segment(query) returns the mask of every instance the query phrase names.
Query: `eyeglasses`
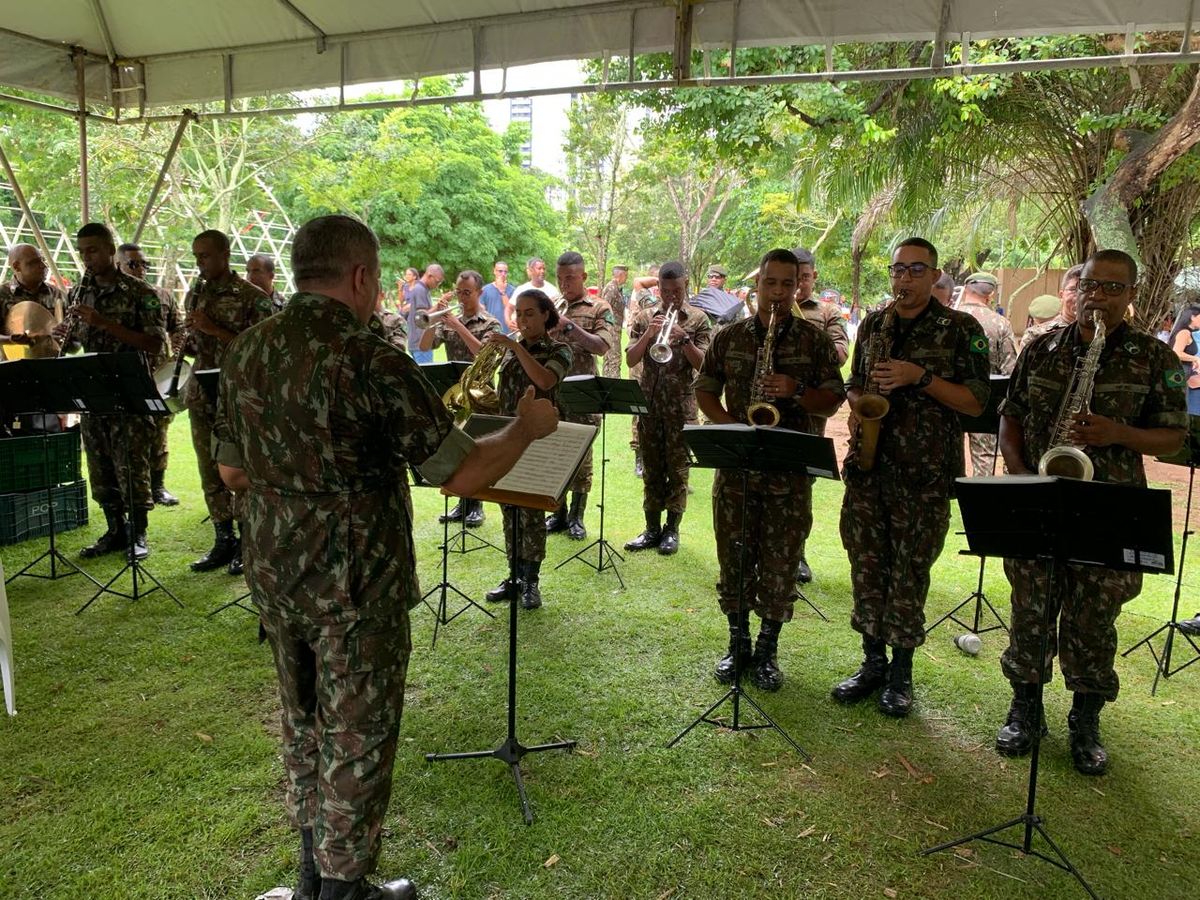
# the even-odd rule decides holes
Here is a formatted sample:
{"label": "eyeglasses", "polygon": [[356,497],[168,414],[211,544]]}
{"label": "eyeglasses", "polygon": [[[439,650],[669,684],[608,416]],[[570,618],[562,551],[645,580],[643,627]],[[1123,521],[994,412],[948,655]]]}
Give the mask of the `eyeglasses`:
{"label": "eyeglasses", "polygon": [[901,277],[906,273],[915,278],[920,278],[933,267],[929,265],[920,262],[911,264],[895,263],[891,264],[886,268],[890,276],[897,278]]}
{"label": "eyeglasses", "polygon": [[1084,294],[1091,293],[1099,289],[1107,296],[1114,297],[1121,295],[1131,285],[1117,281],[1099,281],[1092,279],[1081,279],[1077,282],[1077,289],[1079,293]]}
{"label": "eyeglasses", "polygon": [[144,260],[129,260],[126,265],[131,268],[147,268],[149,264]]}

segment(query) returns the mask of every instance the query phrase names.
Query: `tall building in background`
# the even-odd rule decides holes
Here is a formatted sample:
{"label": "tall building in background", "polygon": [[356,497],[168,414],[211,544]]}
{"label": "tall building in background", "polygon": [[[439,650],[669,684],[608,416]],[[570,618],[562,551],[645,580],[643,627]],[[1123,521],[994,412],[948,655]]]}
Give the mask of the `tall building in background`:
{"label": "tall building in background", "polygon": [[525,97],[509,99],[509,123],[521,122],[529,124],[531,138],[521,145],[522,163],[523,168],[530,168],[532,164],[533,105],[532,98]]}

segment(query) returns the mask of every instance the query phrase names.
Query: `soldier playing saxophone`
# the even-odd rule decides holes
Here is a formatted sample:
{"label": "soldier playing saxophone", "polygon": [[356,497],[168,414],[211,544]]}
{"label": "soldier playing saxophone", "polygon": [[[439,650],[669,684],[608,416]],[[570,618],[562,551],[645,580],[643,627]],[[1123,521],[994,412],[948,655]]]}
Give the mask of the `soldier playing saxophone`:
{"label": "soldier playing saxophone", "polygon": [[[885,715],[907,716],[912,703],[912,661],[914,649],[924,641],[924,605],[930,582],[930,569],[940,553],[948,527],[954,478],[964,472],[963,433],[957,414],[978,415],[988,397],[988,341],[973,317],[947,308],[931,296],[931,288],[940,275],[936,248],[923,238],[909,238],[896,247],[889,270],[895,302],[885,311],[873,311],[860,327],[847,389],[851,408],[851,449],[844,466],[845,491],[839,529],[850,560],[854,605],[851,626],[862,635],[864,659],[859,671],[833,688],[833,699],[846,704],[864,699],[883,687],[878,704]],[[890,408],[880,421],[874,462],[867,472],[859,459],[862,448],[856,417],[872,381]],[[880,345],[879,329],[886,328],[882,352],[869,354],[864,348]],[[889,666],[887,647],[893,648]]]}

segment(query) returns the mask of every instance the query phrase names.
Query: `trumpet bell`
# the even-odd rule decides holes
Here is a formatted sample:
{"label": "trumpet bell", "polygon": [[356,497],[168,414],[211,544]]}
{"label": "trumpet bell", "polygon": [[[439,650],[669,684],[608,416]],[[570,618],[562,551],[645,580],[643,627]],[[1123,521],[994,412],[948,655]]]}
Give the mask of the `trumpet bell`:
{"label": "trumpet bell", "polygon": [[1038,469],[1039,475],[1064,477],[1087,481],[1094,480],[1094,464],[1084,451],[1078,447],[1067,445],[1060,445],[1047,450],[1039,460]]}
{"label": "trumpet bell", "polygon": [[663,344],[655,344],[649,349],[649,354],[653,361],[660,364],[665,364],[670,362],[673,358],[673,352],[669,345]]}

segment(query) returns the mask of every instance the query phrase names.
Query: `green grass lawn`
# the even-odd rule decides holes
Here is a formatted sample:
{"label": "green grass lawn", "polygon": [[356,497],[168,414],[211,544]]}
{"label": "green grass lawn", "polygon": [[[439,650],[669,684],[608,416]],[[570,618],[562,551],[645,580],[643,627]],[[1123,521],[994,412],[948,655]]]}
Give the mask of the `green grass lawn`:
{"label": "green grass lawn", "polygon": [[[508,769],[495,760],[428,764],[425,752],[491,748],[504,737],[507,622],[470,610],[444,630],[432,650],[433,618],[423,607],[414,611],[414,654],[380,874],[415,877],[425,898],[940,897],[1076,897],[1069,875],[988,844],[922,859],[921,847],[1015,816],[1023,809],[1027,767],[991,750],[1010,695],[998,665],[1003,636],[987,634],[979,658],[964,657],[951,644],[957,628],[939,627],[915,658],[916,712],[907,722],[887,720],[870,704],[840,709],[827,696],[832,684],[858,666],[859,640],[849,627],[848,567],[836,532],[841,485],[822,481],[816,491],[817,524],[808,554],[817,577],[807,594],[832,620],[824,623],[801,602],[781,641],[782,692],[759,697],[769,713],[815,756],[808,765],[775,733],[697,729],[670,751],[663,745],[723,691],[709,674],[727,639],[713,593],[716,565],[708,496],[712,473],[698,472],[678,556],[641,555],[620,564],[628,587],[577,562],[554,570],[579,544],[552,537],[543,577],[544,609],[521,613],[519,734],[526,743],[575,737],[578,751],[527,756],[525,771],[536,822],[524,826]],[[294,839],[282,811],[274,671],[251,616],[234,608],[210,620],[204,614],[238,595],[240,585],[223,573],[195,575],[186,566],[210,545],[185,420],[172,426],[173,460],[168,482],[184,505],[152,513],[150,569],[181,599],[182,611],[158,593],[137,604],[106,596],[77,618],[73,612],[91,595],[82,579],[13,582],[8,589],[16,648],[18,717],[0,717],[0,898],[247,898],[294,879]],[[1066,743],[1067,697],[1058,679],[1047,694],[1051,734],[1045,745],[1039,809],[1054,837],[1105,898],[1191,897],[1197,859],[1198,665],[1150,692],[1154,662],[1143,652],[1117,662],[1124,691],[1102,717],[1112,772],[1091,781],[1073,772]],[[626,419],[610,427],[607,535],[618,546],[641,530],[641,483],[633,478]],[[931,621],[975,588],[977,562],[957,556],[963,540],[953,535],[935,569],[928,610]],[[1169,612],[1174,580],[1156,576],[1120,619],[1122,649],[1160,625]],[[427,489],[414,494],[422,582],[438,582],[441,496]],[[451,581],[477,599],[502,576],[503,554],[485,550],[451,559]],[[40,541],[0,549],[0,559],[10,573],[42,550]],[[95,507],[91,526],[61,538],[71,558],[103,529]],[[989,596],[1007,616],[1007,584],[994,561],[984,582]],[[490,504],[482,536],[502,545],[500,517]],[[85,566],[103,580],[121,565],[109,558]],[[586,521],[593,537],[600,520],[593,506]]]}

